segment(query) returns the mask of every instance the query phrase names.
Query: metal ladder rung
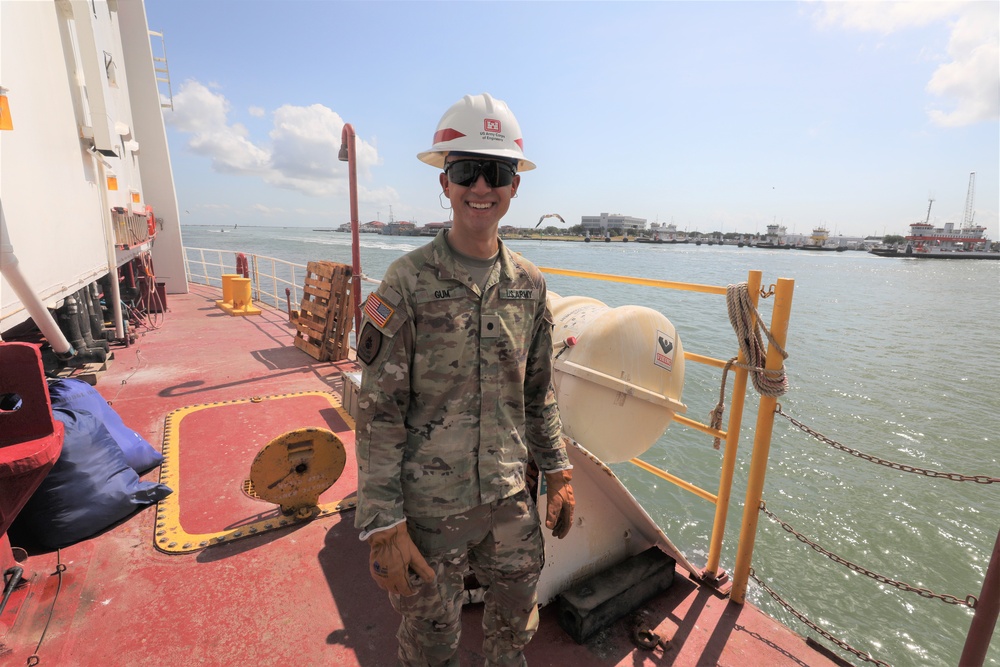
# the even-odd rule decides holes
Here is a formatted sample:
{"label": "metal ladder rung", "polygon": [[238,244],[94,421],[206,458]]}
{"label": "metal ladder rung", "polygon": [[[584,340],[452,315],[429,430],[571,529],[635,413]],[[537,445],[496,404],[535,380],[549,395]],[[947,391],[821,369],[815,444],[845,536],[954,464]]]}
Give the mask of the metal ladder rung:
{"label": "metal ladder rung", "polygon": [[[167,85],[167,92],[166,96],[170,102],[161,102],[161,108],[166,108],[173,109],[173,100],[172,89],[167,62],[165,46],[165,40],[162,32],[148,30],[148,34],[152,37],[159,37],[161,42],[162,57],[153,55],[152,59],[154,62],[154,73],[157,84],[164,83]],[[157,64],[162,64],[162,67],[157,67]]]}

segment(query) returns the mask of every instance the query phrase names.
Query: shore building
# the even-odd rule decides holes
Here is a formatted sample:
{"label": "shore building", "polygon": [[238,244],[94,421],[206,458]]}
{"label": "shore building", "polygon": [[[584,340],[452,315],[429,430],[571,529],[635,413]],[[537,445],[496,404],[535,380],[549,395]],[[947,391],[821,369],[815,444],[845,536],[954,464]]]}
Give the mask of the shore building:
{"label": "shore building", "polygon": [[629,235],[633,235],[646,229],[647,220],[618,214],[601,213],[599,216],[581,216],[581,222],[584,232],[588,232],[592,234],[600,233],[602,235],[609,230],[621,230]]}

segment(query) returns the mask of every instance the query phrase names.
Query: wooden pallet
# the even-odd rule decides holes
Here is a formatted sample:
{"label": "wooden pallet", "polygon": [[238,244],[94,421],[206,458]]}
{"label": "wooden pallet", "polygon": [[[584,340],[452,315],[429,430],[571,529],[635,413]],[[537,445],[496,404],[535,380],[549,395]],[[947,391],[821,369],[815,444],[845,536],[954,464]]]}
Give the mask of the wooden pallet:
{"label": "wooden pallet", "polygon": [[303,297],[295,323],[297,330],[294,345],[319,361],[347,359],[350,351],[349,339],[353,318],[352,286],[351,281],[352,274],[350,265],[325,261],[321,262],[309,262],[303,288]]}

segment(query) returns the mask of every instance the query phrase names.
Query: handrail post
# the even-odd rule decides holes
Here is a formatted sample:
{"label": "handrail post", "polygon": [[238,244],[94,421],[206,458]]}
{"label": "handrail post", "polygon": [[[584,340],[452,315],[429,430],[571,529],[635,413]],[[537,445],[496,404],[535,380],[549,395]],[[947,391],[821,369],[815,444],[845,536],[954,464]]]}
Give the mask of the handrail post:
{"label": "handrail post", "polygon": [[[710,541],[709,554],[704,574],[713,579],[718,579],[722,545],[727,517],[736,462],[736,457],[745,402],[748,371],[741,366],[737,366],[733,384],[731,406],[717,496],[715,516]],[[748,293],[755,309],[758,304],[762,274],[762,271],[753,270],[748,273],[747,284]],[[745,365],[747,360],[741,348],[736,362]]]}
{"label": "handrail post", "polygon": [[[257,260],[257,254],[251,254],[251,258],[253,282],[256,286],[257,300],[261,302],[261,290]],[[273,273],[273,265],[272,267],[272,275]]]}
{"label": "handrail post", "polygon": [[964,667],[981,667],[984,663],[1000,610],[1000,531],[997,538],[983,584],[959,663]]}
{"label": "handrail post", "polygon": [[[761,396],[759,404],[751,462],[734,572],[731,600],[740,604],[744,602],[748,582],[751,559],[754,546],[759,510],[767,467],[777,398],[772,396]],[[783,364],[782,355],[774,343],[784,349],[786,340],[795,280],[779,278],[776,285],[770,332],[774,342],[768,345],[765,368],[769,370],[779,370]]]}
{"label": "handrail post", "polygon": [[339,160],[348,162],[352,243],[352,298],[354,309],[354,318],[355,340],[359,340],[360,334],[361,312],[361,275],[357,181],[356,133],[351,123],[345,123],[342,130],[342,145],[338,156]]}

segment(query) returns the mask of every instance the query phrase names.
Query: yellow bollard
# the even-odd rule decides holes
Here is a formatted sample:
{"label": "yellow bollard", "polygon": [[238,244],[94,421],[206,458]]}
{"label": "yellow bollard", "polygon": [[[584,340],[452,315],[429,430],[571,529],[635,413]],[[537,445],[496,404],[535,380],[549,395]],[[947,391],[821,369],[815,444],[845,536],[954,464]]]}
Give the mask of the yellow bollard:
{"label": "yellow bollard", "polygon": [[222,299],[216,301],[216,305],[222,309],[227,310],[226,306],[232,307],[233,303],[233,285],[232,281],[237,278],[242,278],[241,274],[224,274],[221,276],[222,282]]}
{"label": "yellow bollard", "polygon": [[234,316],[259,315],[262,311],[258,308],[254,307],[252,303],[251,288],[251,279],[239,276],[231,278],[232,304],[223,304],[221,307],[224,311]]}

